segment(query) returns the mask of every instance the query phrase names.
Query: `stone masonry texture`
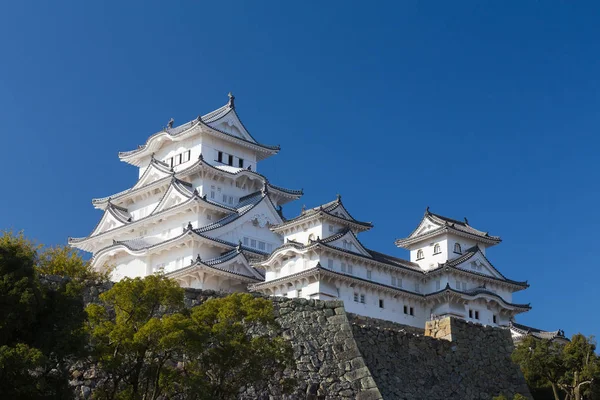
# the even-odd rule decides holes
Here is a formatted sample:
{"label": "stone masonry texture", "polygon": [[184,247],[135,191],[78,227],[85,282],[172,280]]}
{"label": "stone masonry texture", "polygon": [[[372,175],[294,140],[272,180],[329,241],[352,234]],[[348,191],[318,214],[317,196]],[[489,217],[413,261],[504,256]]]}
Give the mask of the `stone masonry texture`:
{"label": "stone masonry texture", "polygon": [[[277,387],[270,387],[256,391],[252,386],[240,393],[239,399],[297,400],[356,399],[361,400],[394,399],[420,400],[465,399],[489,399],[502,393],[510,398],[517,392],[531,398],[520,369],[509,360],[513,347],[509,331],[502,329],[485,327],[450,318],[429,322],[425,330],[393,323],[346,313],[342,301],[325,301],[301,299],[270,298],[273,302],[277,320],[281,328],[277,334],[290,341],[294,353],[295,367],[284,374],[296,379],[296,386],[292,394],[282,395]],[[79,362],[73,364],[71,384],[78,399],[90,399],[97,382],[102,378],[102,372],[94,365],[87,365]],[[186,306],[193,307],[210,298],[224,296],[224,293],[186,288],[185,296]],[[84,294],[84,304],[97,302],[99,294],[109,289],[112,283],[88,287]],[[52,285],[53,278],[47,277],[47,284]]]}

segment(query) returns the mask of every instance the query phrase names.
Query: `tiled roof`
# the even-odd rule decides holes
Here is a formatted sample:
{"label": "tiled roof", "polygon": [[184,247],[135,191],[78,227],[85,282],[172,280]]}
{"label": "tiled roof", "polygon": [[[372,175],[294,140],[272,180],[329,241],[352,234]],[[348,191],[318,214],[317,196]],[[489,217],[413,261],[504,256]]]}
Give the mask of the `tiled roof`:
{"label": "tiled roof", "polygon": [[550,331],[545,331],[514,322],[510,322],[510,328],[517,333],[523,335],[531,335],[537,338],[551,340],[557,338],[568,340],[569,339],[564,336],[564,332],[562,330]]}
{"label": "tiled roof", "polygon": [[[344,230],[340,232],[323,239],[314,240],[307,244],[303,244],[295,241],[290,241],[275,249],[265,261],[267,261],[273,257],[277,251],[283,249],[291,247],[299,249],[309,249],[319,246],[371,261],[406,270],[423,274],[423,270],[415,263],[399,258],[391,256],[375,251],[369,249],[363,246],[353,233],[351,230]],[[366,255],[331,245],[330,243],[346,235],[347,234],[351,234],[369,255]]]}
{"label": "tiled roof", "polygon": [[127,157],[140,152],[144,150],[153,139],[157,136],[167,134],[168,136],[175,137],[180,135],[197,125],[202,125],[207,127],[228,137],[260,147],[271,152],[276,152],[280,150],[280,146],[272,146],[259,143],[253,138],[245,127],[244,128],[250,137],[250,140],[240,137],[218,129],[208,124],[216,122],[224,117],[231,112],[234,112],[241,124],[241,120],[233,108],[228,104],[203,116],[173,128],[166,128],[152,135],[147,139],[145,144],[140,146],[134,150],[122,152],[119,153],[119,157]]}
{"label": "tiled roof", "polygon": [[[328,216],[342,223],[348,223],[358,225],[369,230],[373,225],[369,222],[363,222],[355,219],[342,204],[340,195],[339,197],[335,200],[314,208],[303,210],[302,214],[296,217],[287,220],[282,224],[278,225],[275,229],[277,230],[296,223],[300,221],[312,218],[318,216]],[[347,214],[350,219],[345,218],[345,216],[337,215],[335,213],[337,209],[342,210],[342,214]]]}
{"label": "tiled roof", "polygon": [[486,242],[491,243],[497,243],[501,242],[501,238],[497,236],[492,236],[485,232],[481,231],[470,226],[467,219],[461,221],[436,214],[429,211],[429,207],[427,207],[423,219],[427,219],[440,227],[420,234],[416,233],[421,224],[406,238],[402,239],[398,239],[395,241],[396,245],[401,247],[423,238],[427,238],[449,230],[459,234],[467,235],[471,237],[476,237],[482,239]]}
{"label": "tiled roof", "polygon": [[[166,274],[168,276],[174,276],[182,274],[194,269],[200,266],[224,273],[240,276],[255,282],[261,282],[262,279],[250,274],[240,272],[224,267],[221,265],[238,257],[242,257],[246,259],[243,253],[237,248],[236,248],[218,257],[206,260],[202,260],[197,258],[189,265],[185,267],[172,271]],[[245,264],[250,268],[252,268],[246,260]],[[256,271],[259,276],[262,275],[257,271]]]}
{"label": "tiled roof", "polygon": [[[200,166],[209,168],[217,171],[224,172],[231,175],[235,175],[247,173],[259,177],[268,187],[286,194],[290,196],[299,197],[303,195],[303,190],[297,190],[284,188],[271,184],[265,176],[254,171],[233,167],[225,169],[223,166],[215,166],[206,162],[202,157],[199,160],[183,170],[174,173],[174,177],[184,177],[190,171]],[[169,176],[168,176],[134,189],[130,188],[112,195],[108,197],[93,199],[91,204],[100,204],[109,200],[110,199],[114,200],[124,195],[138,191],[140,191],[147,187],[154,185],[158,182],[165,182],[169,180]]]}
{"label": "tiled roof", "polygon": [[508,306],[524,310],[528,310],[531,309],[530,304],[524,304],[510,303],[505,300],[499,295],[489,290],[484,287],[480,287],[471,289],[464,291],[458,290],[450,287],[449,282],[446,287],[436,292],[431,293],[426,296],[431,297],[446,293],[453,293],[459,295],[470,296],[474,297],[478,295],[482,294],[493,297],[497,299],[502,303]]}
{"label": "tiled roof", "polygon": [[[527,287],[530,285],[525,281],[516,281],[507,278],[497,269],[494,266],[481,251],[478,246],[473,246],[463,252],[463,255],[448,261],[442,264],[438,264],[437,268],[427,271],[427,274],[431,274],[435,272],[443,270],[446,268],[450,268],[461,272],[465,272],[469,274],[475,275],[490,279],[508,283],[523,287]],[[468,260],[478,253],[481,255],[489,265],[501,278],[496,277],[470,270],[462,269],[457,266]]]}

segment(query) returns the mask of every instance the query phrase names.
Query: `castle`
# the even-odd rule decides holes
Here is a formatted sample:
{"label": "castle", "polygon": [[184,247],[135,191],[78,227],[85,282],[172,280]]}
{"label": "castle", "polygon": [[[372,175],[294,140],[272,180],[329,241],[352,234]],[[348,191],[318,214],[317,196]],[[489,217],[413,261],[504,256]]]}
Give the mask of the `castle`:
{"label": "castle", "polygon": [[355,219],[343,203],[341,197],[317,207],[303,210],[298,217],[285,219],[281,206],[301,197],[304,192],[275,185],[259,172],[258,162],[278,153],[279,147],[259,143],[244,126],[236,110],[234,96],[230,94],[227,104],[180,126],[173,126],[173,120],[162,130],[152,135],[137,149],[119,153],[120,160],[139,168],[139,179],[131,188],[107,197],[92,200],[92,204],[104,214],[87,238],[69,238],[69,245],[93,253],[92,264],[96,269],[112,268],[112,280],[119,280],[125,277],[141,277],[160,272],[176,280],[184,287],[222,291],[256,291],[267,295],[326,300],[341,299],[349,312],[421,328],[433,317],[451,316],[485,325],[510,327],[515,339],[533,332],[550,337],[560,337],[561,331],[546,332],[514,323],[516,315],[530,310],[530,305],[513,303],[512,293],[528,288],[528,283],[507,278],[486,258],[486,249],[499,243],[501,239],[471,226],[467,219],[460,221],[436,214],[427,209],[416,229],[405,238],[396,240],[395,245],[410,251],[410,261],[365,248],[357,235],[372,228],[371,223]]}

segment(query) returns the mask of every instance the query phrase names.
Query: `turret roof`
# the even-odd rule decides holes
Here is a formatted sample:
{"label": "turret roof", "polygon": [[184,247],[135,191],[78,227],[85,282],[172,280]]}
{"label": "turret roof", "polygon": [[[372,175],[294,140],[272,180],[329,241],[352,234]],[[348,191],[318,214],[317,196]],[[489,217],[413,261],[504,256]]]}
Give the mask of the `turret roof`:
{"label": "turret roof", "polygon": [[556,338],[564,339],[568,341],[569,339],[564,336],[564,331],[560,330],[552,331],[545,331],[514,322],[511,321],[509,325],[512,331],[518,334],[523,335],[530,335],[536,338],[541,339],[552,340]]}
{"label": "turret roof", "polygon": [[[450,232],[461,236],[465,236],[484,243],[492,245],[501,242],[501,238],[497,236],[491,236],[486,232],[476,229],[471,226],[466,218],[462,221],[431,213],[428,206],[423,217],[416,229],[406,238],[396,240],[395,243],[398,247],[406,247],[443,233]],[[431,229],[422,229],[427,221],[434,225]]]}
{"label": "turret roof", "polygon": [[[207,133],[219,136],[240,144],[244,143],[251,146],[260,153],[264,153],[259,159],[265,158],[269,155],[275,154],[280,150],[280,146],[272,146],[259,143],[252,136],[243,124],[236,111],[233,103],[230,100],[227,104],[207,114],[176,127],[167,127],[149,137],[144,145],[140,145],[137,149],[118,153],[119,157],[124,161],[132,159],[132,157],[154,149],[153,143],[155,139],[162,137],[173,139],[191,133],[192,130],[199,127],[205,127]],[[213,124],[231,114],[234,115],[242,126],[243,130],[247,135],[247,137],[240,137],[216,128]],[[138,165],[135,161],[131,163]]]}
{"label": "turret roof", "polygon": [[290,226],[313,218],[322,217],[326,217],[347,226],[350,226],[357,230],[362,231],[370,229],[373,227],[372,223],[359,221],[354,218],[343,205],[340,194],[336,199],[321,206],[302,211],[301,215],[287,220],[283,223],[272,229],[275,231],[280,231]]}
{"label": "turret roof", "polygon": [[[464,251],[463,255],[447,261],[447,262],[438,264],[437,268],[427,271],[427,274],[433,274],[437,272],[449,269],[458,271],[459,272],[477,276],[518,286],[522,288],[530,287],[527,281],[516,281],[507,278],[497,269],[494,266],[484,254],[478,246],[474,246]],[[476,255],[479,254],[487,263],[493,271],[497,273],[499,277],[492,276],[475,271],[458,268],[458,266]]]}

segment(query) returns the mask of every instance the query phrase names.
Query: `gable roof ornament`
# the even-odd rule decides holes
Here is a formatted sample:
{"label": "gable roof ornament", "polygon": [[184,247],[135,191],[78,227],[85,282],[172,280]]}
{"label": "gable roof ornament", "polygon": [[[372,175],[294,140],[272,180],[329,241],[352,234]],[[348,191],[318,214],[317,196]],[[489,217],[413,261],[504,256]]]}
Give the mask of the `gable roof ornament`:
{"label": "gable roof ornament", "polygon": [[167,128],[170,129],[172,128],[174,123],[174,119],[171,117],[167,125]]}
{"label": "gable roof ornament", "polygon": [[235,105],[234,100],[235,102],[235,96],[231,93],[233,92],[229,92],[228,95],[229,100],[228,103],[229,108],[234,109],[235,109]]}

